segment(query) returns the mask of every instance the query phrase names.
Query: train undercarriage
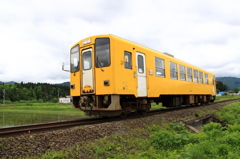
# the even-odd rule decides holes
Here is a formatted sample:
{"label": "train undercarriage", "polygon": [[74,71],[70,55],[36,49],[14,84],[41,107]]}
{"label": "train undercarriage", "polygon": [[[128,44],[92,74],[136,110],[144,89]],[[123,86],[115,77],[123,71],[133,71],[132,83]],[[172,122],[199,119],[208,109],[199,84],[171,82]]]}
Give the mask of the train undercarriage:
{"label": "train undercarriage", "polygon": [[134,111],[138,111],[139,113],[144,114],[149,111],[151,107],[151,103],[155,103],[157,104],[162,103],[162,106],[167,107],[177,107],[185,105],[197,105],[206,104],[215,100],[215,96],[207,95],[161,95],[160,97],[156,98],[145,98],[147,97],[139,98],[134,97],[136,96],[130,95],[84,95],[86,96],[77,97],[73,97],[73,105],[75,109],[79,109],[85,112],[85,115],[90,116],[99,116],[103,117],[108,116],[120,116],[124,117],[128,115],[130,113]]}

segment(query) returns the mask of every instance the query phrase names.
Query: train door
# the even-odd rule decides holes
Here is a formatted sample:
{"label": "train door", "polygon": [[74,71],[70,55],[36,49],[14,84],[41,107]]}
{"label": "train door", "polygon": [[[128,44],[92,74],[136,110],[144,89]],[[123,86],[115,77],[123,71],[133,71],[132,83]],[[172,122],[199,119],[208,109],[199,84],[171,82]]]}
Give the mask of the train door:
{"label": "train door", "polygon": [[147,89],[146,85],[147,87],[146,72],[146,66],[145,55],[141,53],[137,52],[136,53],[136,61],[138,78],[137,82],[138,88],[138,97],[143,97],[147,96]]}
{"label": "train door", "polygon": [[92,56],[92,48],[84,50],[82,52],[82,92],[85,93],[92,93],[94,92],[94,88],[93,73],[94,73],[93,71],[94,65],[93,67]]}

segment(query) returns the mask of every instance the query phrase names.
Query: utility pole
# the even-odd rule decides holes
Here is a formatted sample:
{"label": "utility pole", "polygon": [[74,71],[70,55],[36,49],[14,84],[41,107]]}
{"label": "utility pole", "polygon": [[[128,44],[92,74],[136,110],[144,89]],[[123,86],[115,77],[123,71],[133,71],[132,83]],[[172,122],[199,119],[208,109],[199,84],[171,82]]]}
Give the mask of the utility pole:
{"label": "utility pole", "polygon": [[6,91],[4,89],[3,91],[3,104],[5,107],[5,95]]}
{"label": "utility pole", "polygon": [[59,88],[58,90],[58,99],[57,99],[59,103]]}

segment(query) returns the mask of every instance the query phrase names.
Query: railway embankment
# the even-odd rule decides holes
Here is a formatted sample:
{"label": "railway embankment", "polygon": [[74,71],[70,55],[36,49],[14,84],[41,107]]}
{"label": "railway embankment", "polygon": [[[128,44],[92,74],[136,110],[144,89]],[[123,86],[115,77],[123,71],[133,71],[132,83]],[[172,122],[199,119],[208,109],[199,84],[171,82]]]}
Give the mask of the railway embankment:
{"label": "railway embankment", "polygon": [[[149,136],[149,132],[146,128],[150,125],[158,125],[166,123],[185,121],[195,117],[195,114],[204,115],[215,111],[221,109],[219,108],[226,105],[231,102],[224,102],[226,103],[221,103],[203,106],[204,107],[191,108],[184,110],[178,110],[150,116],[143,117],[135,119],[126,119],[119,121],[110,122],[98,124],[91,125],[79,126],[73,128],[62,130],[54,131],[43,133],[31,134],[31,133],[15,137],[0,138],[0,158],[16,158],[23,157],[21,158],[32,157],[39,157],[46,154],[51,151],[52,152],[65,151],[77,151],[78,155],[82,158],[91,158],[91,155],[94,155],[93,151],[89,150],[88,147],[83,146],[90,143],[94,143],[97,139],[104,138],[107,136],[125,135],[141,135],[143,139]],[[135,133],[131,130],[140,130],[142,132],[139,134],[135,131]],[[79,145],[77,147],[83,147],[85,148],[77,149],[75,145]],[[73,146],[76,148],[71,149]]]}

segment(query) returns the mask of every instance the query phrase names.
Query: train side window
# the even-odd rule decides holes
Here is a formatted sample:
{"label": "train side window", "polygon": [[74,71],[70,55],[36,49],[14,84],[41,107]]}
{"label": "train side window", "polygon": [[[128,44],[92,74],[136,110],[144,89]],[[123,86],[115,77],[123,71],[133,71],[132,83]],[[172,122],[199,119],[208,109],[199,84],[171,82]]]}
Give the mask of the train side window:
{"label": "train side window", "polygon": [[197,83],[198,83],[198,71],[196,70],[194,70],[194,82]]}
{"label": "train side window", "polygon": [[142,74],[144,73],[144,65],[143,56],[139,55],[137,56],[138,62],[138,72]]}
{"label": "train side window", "polygon": [[125,69],[132,69],[132,53],[125,51],[124,52],[124,65]]}
{"label": "train side window", "polygon": [[155,64],[156,72],[156,76],[161,77],[165,77],[165,70],[164,63],[164,59],[160,59],[162,58],[155,57]]}
{"label": "train side window", "polygon": [[205,73],[205,84],[209,84],[208,79],[208,74]]}
{"label": "train side window", "polygon": [[194,81],[192,79],[192,69],[191,68],[187,68],[188,77],[188,81],[190,82]]}
{"label": "train side window", "polygon": [[173,79],[178,79],[178,77],[177,74],[178,76],[177,64],[172,62],[170,62],[170,77]]}
{"label": "train side window", "polygon": [[203,73],[201,72],[199,72],[199,83],[203,83]]}
{"label": "train side window", "polygon": [[179,65],[180,69],[180,80],[186,81],[186,75],[185,70],[185,66]]}

